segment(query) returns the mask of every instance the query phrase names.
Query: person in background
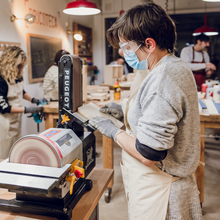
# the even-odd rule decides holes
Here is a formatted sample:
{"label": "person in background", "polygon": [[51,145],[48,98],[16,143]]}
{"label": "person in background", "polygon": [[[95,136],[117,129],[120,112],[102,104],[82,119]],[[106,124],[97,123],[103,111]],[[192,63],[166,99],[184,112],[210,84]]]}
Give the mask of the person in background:
{"label": "person in background", "polygon": [[116,60],[116,61],[109,62],[111,63],[108,65],[123,65],[123,75],[127,75],[129,72],[128,68],[125,62],[125,60],[122,56],[118,56]]}
{"label": "person in background", "polygon": [[[199,164],[200,154],[200,122],[198,106],[197,89],[190,68],[179,58],[174,55],[174,47],[176,40],[176,29],[175,24],[163,8],[149,1],[136,6],[123,13],[107,31],[107,38],[111,45],[122,49],[125,59],[130,66],[138,70],[148,68],[150,72],[128,98],[121,101],[122,106],[115,104],[113,117],[123,115],[126,131],[120,129],[110,120],[103,117],[93,117],[88,121],[104,135],[114,140],[122,149],[122,157],[121,166],[124,185],[128,206],[129,220],[140,219],[159,220],[164,219],[202,220],[202,216],[197,186],[194,173]],[[115,114],[116,108],[122,114]]]}
{"label": "person in background", "polygon": [[61,57],[66,54],[70,54],[70,53],[64,50],[59,50],[56,54],[54,60],[54,64],[49,67],[45,75],[43,85],[43,89],[44,93],[43,97],[50,101],[53,100],[58,100],[58,62],[59,62]]}
{"label": "person in background", "polygon": [[212,63],[210,63],[210,59],[208,53],[204,50],[211,45],[210,44],[209,42],[210,38],[204,34],[199,34],[201,35],[196,36],[196,44],[193,46],[183,48],[181,52],[180,57],[184,62],[186,62],[192,71],[196,82],[198,92],[199,91],[201,91],[201,86],[204,82],[205,84],[206,75],[209,76],[216,70],[216,66]]}
{"label": "person in background", "polygon": [[38,99],[31,97],[28,93],[24,91],[23,86],[23,69],[27,62],[27,58],[25,52],[20,48],[16,46],[10,46],[5,49],[2,54],[0,58],[0,159],[4,159],[8,157],[10,149],[15,142],[20,138],[21,134],[21,117],[22,113],[37,113],[42,112],[43,108],[42,106],[23,107],[21,103],[22,102],[22,98],[38,105],[47,100],[43,99]]}

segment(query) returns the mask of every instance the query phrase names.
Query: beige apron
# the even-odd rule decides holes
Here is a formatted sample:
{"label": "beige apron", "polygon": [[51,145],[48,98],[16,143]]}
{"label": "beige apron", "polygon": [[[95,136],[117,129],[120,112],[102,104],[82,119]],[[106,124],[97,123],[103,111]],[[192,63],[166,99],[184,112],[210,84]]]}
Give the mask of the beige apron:
{"label": "beige apron", "polygon": [[[22,113],[7,113],[3,114],[0,114],[0,159],[4,159],[8,157],[10,149],[17,139],[21,137],[21,119]],[[23,81],[17,83],[13,85],[10,85],[7,81],[8,87],[8,92],[7,96],[8,102],[9,105],[18,107],[21,106],[21,102],[23,95]]]}
{"label": "beige apron", "polygon": [[[151,167],[146,166],[136,159],[131,156],[122,149],[122,156],[121,167],[122,173],[126,196],[128,203],[128,208],[129,220],[165,220],[167,215],[168,203],[170,193],[171,183],[179,179],[179,177],[174,177],[166,173],[161,170],[155,165]],[[124,112],[124,120],[126,128],[126,133],[133,137],[135,137],[128,123],[127,119],[127,115],[129,107],[134,100],[140,87],[139,85],[132,93],[130,97],[121,101],[122,108]]]}

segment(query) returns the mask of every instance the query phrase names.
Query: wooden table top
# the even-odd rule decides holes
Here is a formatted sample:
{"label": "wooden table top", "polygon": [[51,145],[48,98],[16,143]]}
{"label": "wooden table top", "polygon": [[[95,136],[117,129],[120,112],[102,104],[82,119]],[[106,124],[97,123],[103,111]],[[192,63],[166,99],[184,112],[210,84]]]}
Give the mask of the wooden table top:
{"label": "wooden table top", "polygon": [[[72,215],[74,219],[83,220],[88,220],[99,201],[107,186],[113,176],[114,170],[112,169],[99,168],[95,167],[90,173],[87,177],[87,179],[91,179],[93,183],[93,186],[91,190],[84,193],[84,194],[76,205],[73,210]],[[3,220],[57,220],[57,218],[30,214],[20,213],[16,213],[0,211],[0,219]],[[7,189],[0,189],[0,199],[5,199],[9,200],[15,198],[15,193],[10,192],[9,193]]]}
{"label": "wooden table top", "polygon": [[214,115],[206,114],[202,114],[201,112],[200,117],[200,121],[207,122],[217,122],[215,123],[220,122],[220,114]]}
{"label": "wooden table top", "polygon": [[[58,102],[50,102],[49,104],[45,105],[43,105],[43,111],[46,113],[58,113]],[[104,102],[94,100],[92,101],[88,101],[83,104],[86,104],[90,102],[94,102],[93,103],[99,106],[103,106],[102,105],[110,102],[114,102],[119,104],[120,102],[120,100],[114,100],[114,96],[113,91],[109,92],[111,93],[111,98],[109,100],[103,101]],[[121,92],[121,99],[128,97],[130,95],[130,91],[126,90],[125,90]]]}

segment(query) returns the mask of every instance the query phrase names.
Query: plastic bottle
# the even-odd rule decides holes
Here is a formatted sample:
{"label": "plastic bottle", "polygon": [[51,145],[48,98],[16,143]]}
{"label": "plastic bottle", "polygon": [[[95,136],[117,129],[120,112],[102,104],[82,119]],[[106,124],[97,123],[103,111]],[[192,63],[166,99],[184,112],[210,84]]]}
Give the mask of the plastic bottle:
{"label": "plastic bottle", "polygon": [[[201,92],[206,94],[206,91],[208,87],[206,83],[203,83],[202,86]],[[203,97],[206,98],[206,95]]]}
{"label": "plastic bottle", "polygon": [[206,84],[207,84],[208,88],[212,88],[212,84],[210,80],[208,80]]}
{"label": "plastic bottle", "polygon": [[206,99],[212,99],[213,88],[207,88],[206,91]]}
{"label": "plastic bottle", "polygon": [[114,99],[119,100],[121,99],[121,89],[119,84],[117,80],[113,87],[114,89]]}
{"label": "plastic bottle", "polygon": [[213,100],[218,101],[220,101],[220,88],[218,84],[216,84],[213,88]]}

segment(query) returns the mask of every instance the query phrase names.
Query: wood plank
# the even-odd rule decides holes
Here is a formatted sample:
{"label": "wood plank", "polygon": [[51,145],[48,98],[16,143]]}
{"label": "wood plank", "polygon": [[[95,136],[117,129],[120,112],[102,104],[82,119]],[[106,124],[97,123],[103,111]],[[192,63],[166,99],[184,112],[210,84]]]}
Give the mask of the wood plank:
{"label": "wood plank", "polygon": [[206,122],[204,121],[209,122],[220,122],[220,115],[219,114],[217,115],[206,115],[200,114],[200,121],[202,121]]}
{"label": "wood plank", "polygon": [[[197,182],[197,186],[200,193],[199,195],[200,199],[200,202],[203,203],[204,201],[204,166],[198,166],[195,173]],[[205,132],[205,123],[203,122],[200,123],[201,131],[201,146],[200,161],[204,163],[205,157],[204,159],[205,142],[204,136]]]}
{"label": "wood plank", "polygon": [[76,219],[81,220],[88,220],[101,197],[105,190],[110,180],[112,179],[114,171],[111,169],[96,168],[93,169],[93,170],[88,176],[87,178],[92,180],[93,182],[93,187],[91,191],[86,192],[77,204],[77,210],[75,207],[73,210],[72,215],[74,218],[74,220]]}
{"label": "wood plank", "polygon": [[43,105],[43,112],[48,113],[57,113],[58,115],[58,102],[50,102],[49,104]]}
{"label": "wood plank", "polygon": [[95,104],[91,102],[78,108],[78,112],[83,115],[89,119],[89,117],[94,117],[98,116],[103,117],[109,119],[119,128],[121,128],[124,124],[120,121],[116,119],[110,115],[100,112],[100,108]]}
{"label": "wood plank", "polygon": [[[103,168],[108,168],[113,169],[114,167],[114,162],[113,145],[113,140],[103,135],[102,135],[103,151]],[[112,188],[114,182],[114,178],[112,178],[112,179],[109,183],[108,187],[111,188]]]}

